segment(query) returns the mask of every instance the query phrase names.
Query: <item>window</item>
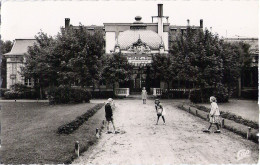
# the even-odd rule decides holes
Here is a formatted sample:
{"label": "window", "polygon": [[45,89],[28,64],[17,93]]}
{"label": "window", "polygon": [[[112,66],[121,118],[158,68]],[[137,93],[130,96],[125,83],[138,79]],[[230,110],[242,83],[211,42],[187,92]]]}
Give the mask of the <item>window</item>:
{"label": "window", "polygon": [[30,78],[25,78],[24,81],[24,85],[28,86],[32,86],[32,79]]}
{"label": "window", "polygon": [[12,64],[12,69],[11,73],[16,75],[17,73],[17,63],[12,63],[11,66]]}

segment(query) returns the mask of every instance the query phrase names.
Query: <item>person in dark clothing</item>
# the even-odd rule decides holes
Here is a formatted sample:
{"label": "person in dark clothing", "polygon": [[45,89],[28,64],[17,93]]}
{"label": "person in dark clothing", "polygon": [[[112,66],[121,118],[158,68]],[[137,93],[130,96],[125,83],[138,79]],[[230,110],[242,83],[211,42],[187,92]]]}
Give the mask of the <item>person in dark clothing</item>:
{"label": "person in dark clothing", "polygon": [[116,132],[116,131],[113,119],[113,112],[112,108],[113,102],[112,104],[113,100],[110,98],[109,97],[108,101],[105,106],[105,114],[107,126],[107,133],[111,133],[113,132],[109,131],[109,123],[111,122],[113,126],[114,132],[115,134]]}

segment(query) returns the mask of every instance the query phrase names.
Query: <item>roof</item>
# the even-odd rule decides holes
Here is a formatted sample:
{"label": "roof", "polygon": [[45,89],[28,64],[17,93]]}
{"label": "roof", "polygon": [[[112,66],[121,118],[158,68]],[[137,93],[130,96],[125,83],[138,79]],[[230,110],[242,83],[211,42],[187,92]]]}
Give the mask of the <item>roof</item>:
{"label": "roof", "polygon": [[[184,26],[174,25],[170,25],[169,28],[172,29],[186,29],[189,27],[188,26]],[[201,29],[201,27],[200,26],[196,26],[192,25],[193,26],[189,26],[191,29]]]}
{"label": "roof", "polygon": [[237,37],[239,38],[224,38],[225,41],[230,43],[234,43],[241,42],[246,43],[250,45],[249,51],[251,52],[249,53],[255,54],[259,54],[259,47],[258,38],[241,38]]}
{"label": "roof", "polygon": [[118,43],[120,47],[121,51],[122,50],[128,49],[128,47],[132,46],[133,43],[137,42],[139,38],[145,43],[151,48],[149,49],[158,50],[160,45],[162,41],[161,37],[155,32],[151,30],[145,30],[141,29],[143,30],[127,30],[123,32],[119,33],[118,39]]}
{"label": "roof", "polygon": [[37,42],[36,41],[35,39],[15,39],[14,45],[13,46],[10,52],[3,55],[22,55],[27,54],[28,48],[29,46],[33,46],[33,44]]}

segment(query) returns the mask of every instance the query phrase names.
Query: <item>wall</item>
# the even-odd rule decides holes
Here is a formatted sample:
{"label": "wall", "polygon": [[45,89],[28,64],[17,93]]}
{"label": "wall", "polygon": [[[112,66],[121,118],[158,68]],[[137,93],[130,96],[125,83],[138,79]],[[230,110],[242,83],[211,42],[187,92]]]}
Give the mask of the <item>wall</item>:
{"label": "wall", "polygon": [[106,32],[106,53],[110,53],[111,50],[114,50],[115,43],[116,35],[115,37],[115,32]]}
{"label": "wall", "polygon": [[[6,76],[7,80],[7,89],[10,89],[11,85],[14,85],[16,83],[22,83],[22,84],[24,83],[24,79],[22,77],[20,73],[21,73],[21,67],[24,65],[22,60],[21,57],[15,58],[13,58],[7,57],[7,78]],[[12,79],[11,80],[11,75],[15,75],[16,76],[12,76],[16,78]]]}

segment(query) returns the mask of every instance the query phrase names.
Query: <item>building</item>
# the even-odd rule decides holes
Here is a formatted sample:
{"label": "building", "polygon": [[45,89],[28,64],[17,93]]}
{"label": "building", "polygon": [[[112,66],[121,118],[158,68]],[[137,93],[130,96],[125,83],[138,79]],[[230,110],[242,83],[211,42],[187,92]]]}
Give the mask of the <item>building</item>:
{"label": "building", "polygon": [[[150,87],[155,88],[167,88],[167,84],[160,81],[148,80],[153,82],[149,84],[146,80],[147,74],[147,67],[151,64],[152,60],[152,56],[156,54],[168,54],[169,50],[171,50],[173,44],[176,39],[177,34],[182,33],[182,34],[189,28],[196,30],[203,30],[203,20],[201,19],[198,26],[192,26],[189,24],[189,20],[187,20],[187,26],[181,26],[171,25],[168,21],[169,16],[163,16],[163,4],[158,4],[158,16],[152,16],[152,23],[144,23],[141,16],[136,16],[134,22],[130,23],[104,23],[104,26],[93,26],[95,25],[85,27],[89,32],[98,31],[102,31],[105,39],[105,53],[109,54],[121,52],[121,54],[127,57],[129,63],[133,64],[135,66],[133,72],[132,79],[128,82],[121,84],[116,84],[116,88],[130,88],[130,93],[136,92],[140,92],[143,87],[150,89]],[[65,17],[65,27],[62,28],[62,30],[66,30],[68,28],[78,29],[78,26],[70,25],[70,19]]]}
{"label": "building", "polygon": [[223,39],[227,42],[232,43],[238,43],[240,42],[245,43],[250,45],[249,52],[252,59],[250,67],[242,71],[241,76],[238,81],[238,97],[254,98],[257,99],[258,97],[258,73],[259,53],[259,43],[258,38],[248,38],[242,37],[244,38],[239,37],[237,38],[227,38]]}
{"label": "building", "polygon": [[33,86],[33,81],[32,83],[31,79],[27,79],[21,76],[21,67],[24,66],[25,59],[24,56],[25,55],[27,54],[28,48],[29,46],[33,46],[33,44],[37,41],[34,39],[15,39],[13,46],[10,52],[3,55],[6,57],[7,61],[7,78],[6,76],[7,82],[7,89],[10,89],[12,85],[17,84],[17,83],[24,84],[28,86]]}
{"label": "building", "polygon": [[[177,34],[180,33],[184,33],[188,27],[197,30],[203,30],[203,20],[200,19],[199,26],[191,26],[188,19],[186,26],[181,26],[171,25],[168,21],[169,16],[163,16],[163,4],[158,4],[158,16],[152,16],[152,23],[146,23],[142,22],[142,17],[138,16],[135,17],[135,21],[130,23],[106,23],[102,26],[97,26],[93,25],[84,27],[91,33],[95,31],[100,31],[103,33],[105,41],[104,45],[106,54],[111,54],[116,52],[120,52],[127,57],[128,61],[135,66],[131,81],[123,84],[117,84],[117,88],[130,88],[130,92],[140,92],[142,87],[147,87],[146,74],[147,67],[152,61],[152,56],[156,54],[167,54],[171,48]],[[24,61],[24,56],[27,52],[28,47],[34,44],[35,40],[29,39],[16,39],[13,47],[10,53],[4,54],[7,58],[7,88],[9,89],[14,83],[22,83],[29,86],[33,85],[31,81],[21,76],[19,73],[21,71],[20,66],[22,66]],[[70,27],[77,30],[80,26],[74,26],[70,24],[70,19],[65,17],[65,26],[61,28],[62,31]],[[156,88],[167,88],[166,83],[158,81],[160,82],[154,82],[151,87]]]}

